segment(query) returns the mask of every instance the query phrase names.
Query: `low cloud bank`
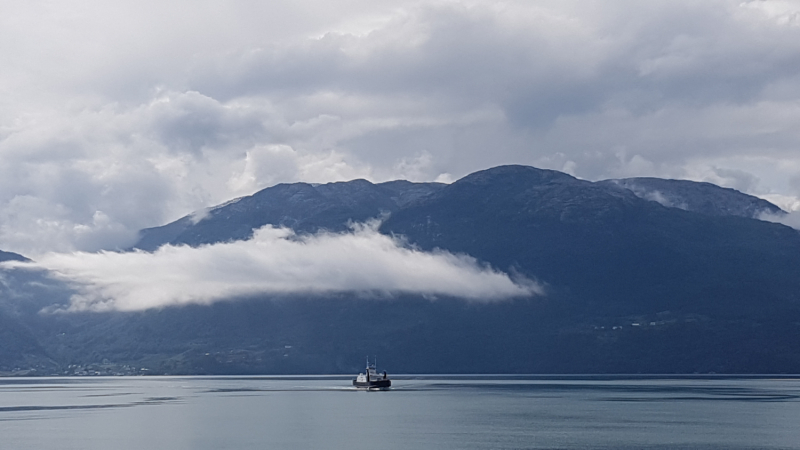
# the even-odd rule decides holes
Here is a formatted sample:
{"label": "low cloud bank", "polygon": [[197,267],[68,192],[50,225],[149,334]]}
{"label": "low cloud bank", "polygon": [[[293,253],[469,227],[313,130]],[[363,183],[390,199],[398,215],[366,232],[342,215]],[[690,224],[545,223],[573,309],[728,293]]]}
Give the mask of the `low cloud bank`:
{"label": "low cloud bank", "polygon": [[256,230],[252,239],[197,247],[165,246],[153,252],[50,253],[31,263],[13,262],[3,263],[8,266],[46,269],[75,288],[77,292],[71,299],[69,311],[133,311],[187,304],[207,304],[236,297],[260,294],[319,294],[349,292],[378,295],[409,294],[452,296],[477,301],[488,301],[541,294],[542,288],[528,279],[508,275],[481,264],[471,257],[442,251],[424,252],[407,246],[399,239],[378,233],[375,226],[358,225],[351,232],[339,234],[323,233],[300,237],[288,229],[268,226]]}
{"label": "low cloud bank", "polygon": [[791,227],[795,229],[800,230],[800,211],[792,211],[782,214],[762,213],[759,217],[760,220],[778,223]]}

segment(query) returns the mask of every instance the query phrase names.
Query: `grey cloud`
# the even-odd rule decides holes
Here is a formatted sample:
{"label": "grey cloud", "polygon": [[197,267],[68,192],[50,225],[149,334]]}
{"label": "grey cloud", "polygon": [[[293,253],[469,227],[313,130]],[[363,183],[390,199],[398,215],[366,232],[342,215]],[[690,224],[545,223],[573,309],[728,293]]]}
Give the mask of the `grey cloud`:
{"label": "grey cloud", "polygon": [[[363,37],[330,33],[316,40],[306,40],[287,46],[274,45],[245,50],[199,72],[195,82],[203,90],[231,97],[264,93],[279,95],[327,90],[363,94],[435,95],[442,101],[460,105],[492,102],[503,104],[516,122],[536,124],[538,115],[549,120],[560,115],[594,111],[608,103],[642,111],[678,101],[696,105],[753,100],[764,89],[798,73],[798,28],[774,26],[754,12],[748,16],[737,2],[715,1],[711,2],[615,2],[605,11],[572,9],[570,17],[559,7],[526,8],[518,6],[507,13],[499,12],[489,6],[465,7],[454,3],[418,9]],[[519,17],[510,17],[519,9]]]}
{"label": "grey cloud", "polygon": [[758,178],[751,174],[745,171],[732,169],[714,168],[714,174],[720,178],[718,184],[733,188],[743,192],[752,192],[757,186],[759,182]]}
{"label": "grey cloud", "polygon": [[[339,92],[339,97],[359,99],[364,106],[379,103],[391,111],[395,98],[415,99],[418,111],[441,118],[452,117],[468,108],[474,111],[494,107],[503,112],[510,128],[495,127],[495,134],[507,133],[513,137],[499,140],[498,146],[513,145],[518,136],[529,139],[528,147],[512,150],[508,158],[531,163],[554,148],[579,160],[586,149],[572,138],[556,144],[544,138],[567,122],[570,135],[585,135],[597,150],[614,157],[620,144],[656,164],[678,167],[690,164],[689,157],[697,154],[720,155],[750,151],[741,138],[760,144],[797,142],[797,134],[784,127],[766,137],[754,122],[750,130],[739,128],[737,114],[760,114],[756,109],[769,109],[770,90],[779,85],[790,85],[797,73],[800,50],[797,28],[778,25],[732,1],[699,2],[612,3],[606,8],[580,10],[554,7],[524,8],[517,23],[487,7],[440,6],[421,9],[365,36],[329,35],[292,46],[258,50],[220,64],[219,74],[198,82],[211,92],[224,86],[229,96],[264,95],[278,96],[321,91]],[[438,135],[459,136],[465,132],[459,125],[442,120],[434,127],[410,123],[406,117],[396,117],[398,126],[383,130],[365,130],[356,140],[372,135],[390,145],[396,138],[420,141],[414,134],[428,134],[431,146],[441,147]],[[381,166],[395,153],[391,151],[358,152],[358,156]],[[614,167],[595,172],[578,163],[578,173],[587,178],[616,174]],[[456,151],[479,160],[478,149],[465,146]],[[416,154],[422,145],[412,149],[397,149],[404,158]],[[641,141],[638,136],[654,136],[653,142]],[[341,116],[336,107],[324,113]],[[408,29],[421,30],[410,39]],[[603,130],[592,129],[600,121]]]}
{"label": "grey cloud", "polygon": [[204,149],[213,150],[227,149],[232,145],[238,145],[240,151],[269,138],[262,122],[264,111],[243,105],[227,106],[216,100],[193,91],[180,94],[170,93],[149,104],[148,109],[144,116],[148,123],[141,128],[150,132],[154,140],[164,145],[167,151],[179,151],[200,152]]}
{"label": "grey cloud", "polygon": [[762,214],[759,218],[761,220],[778,223],[800,230],[800,211],[791,211],[785,214],[770,214],[766,213]]}
{"label": "grey cloud", "polygon": [[[417,9],[412,15],[399,17],[383,28],[362,37],[330,33],[318,39],[245,50],[228,56],[211,67],[199,68],[193,81],[200,91],[208,91],[220,99],[263,93],[277,96],[322,91],[346,92],[352,95],[404,96],[435,97],[437,102],[457,106],[515,100],[526,88],[545,95],[553,92],[553,85],[573,88],[566,80],[591,81],[584,66],[591,63],[591,42],[552,42],[559,38],[567,38],[572,30],[556,30],[555,25],[543,30],[525,23],[512,26],[494,17],[490,7],[466,7],[453,3]],[[547,35],[558,31],[557,37]]]}

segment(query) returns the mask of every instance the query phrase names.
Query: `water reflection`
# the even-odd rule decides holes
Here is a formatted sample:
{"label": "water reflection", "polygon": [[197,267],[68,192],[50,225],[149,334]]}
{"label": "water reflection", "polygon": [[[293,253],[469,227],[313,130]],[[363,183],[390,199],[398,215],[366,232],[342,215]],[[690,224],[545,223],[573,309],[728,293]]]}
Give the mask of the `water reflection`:
{"label": "water reflection", "polygon": [[148,398],[142,401],[128,403],[110,404],[71,405],[50,405],[8,406],[0,407],[0,413],[5,412],[34,411],[45,411],[68,410],[91,409],[118,408],[146,405],[153,405],[180,400],[176,397],[159,397],[155,398]]}

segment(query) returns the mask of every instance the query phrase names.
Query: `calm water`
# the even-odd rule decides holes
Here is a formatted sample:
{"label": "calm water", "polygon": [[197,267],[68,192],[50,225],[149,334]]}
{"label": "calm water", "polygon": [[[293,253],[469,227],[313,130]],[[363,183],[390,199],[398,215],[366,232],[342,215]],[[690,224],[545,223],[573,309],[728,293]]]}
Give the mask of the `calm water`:
{"label": "calm water", "polygon": [[278,378],[274,377],[135,377],[107,378],[0,379],[0,449],[261,449],[284,448],[311,449],[578,449],[800,449],[800,379],[629,379],[433,377],[395,378],[393,391],[369,392],[351,390],[349,378],[321,377]]}

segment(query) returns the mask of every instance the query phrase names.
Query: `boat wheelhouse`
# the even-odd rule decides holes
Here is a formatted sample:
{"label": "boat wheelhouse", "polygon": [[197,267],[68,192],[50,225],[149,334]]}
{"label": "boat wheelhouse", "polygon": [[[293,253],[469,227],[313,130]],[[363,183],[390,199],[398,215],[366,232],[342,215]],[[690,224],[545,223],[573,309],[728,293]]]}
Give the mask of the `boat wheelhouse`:
{"label": "boat wheelhouse", "polygon": [[391,385],[391,381],[385,371],[381,374],[377,372],[376,366],[376,362],[371,364],[367,356],[366,368],[365,373],[359,373],[355,380],[351,383],[357,388],[366,389],[383,390],[388,389]]}

